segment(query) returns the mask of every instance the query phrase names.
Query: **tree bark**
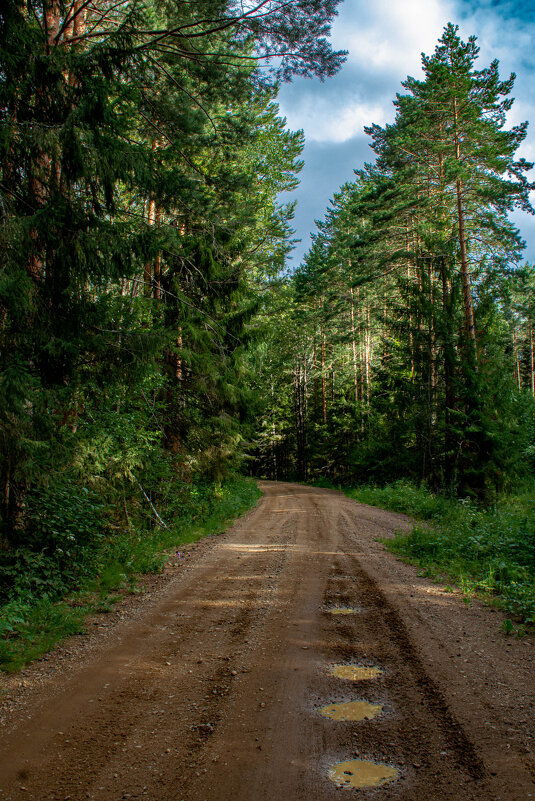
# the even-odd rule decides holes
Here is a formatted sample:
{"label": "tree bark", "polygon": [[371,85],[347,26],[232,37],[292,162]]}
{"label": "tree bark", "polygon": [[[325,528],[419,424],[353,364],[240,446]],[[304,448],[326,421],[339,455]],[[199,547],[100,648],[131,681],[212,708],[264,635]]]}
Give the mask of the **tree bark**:
{"label": "tree bark", "polygon": [[354,294],[354,290],[352,286],[350,290],[351,296],[351,318],[352,340],[353,369],[354,371],[354,389],[355,403],[358,403],[358,376],[357,353],[356,333],[355,324]]}
{"label": "tree bark", "polygon": [[321,372],[322,394],[322,419],[324,426],[327,422],[327,405],[326,382],[326,345],[325,332],[322,323],[321,332]]}
{"label": "tree bark", "polygon": [[[146,297],[151,297],[153,293],[153,272],[154,266],[151,260],[149,260],[145,263],[144,270],[144,293]],[[147,222],[149,226],[154,226],[155,222],[156,206],[154,197],[151,193],[148,204],[147,215]],[[153,151],[155,147],[155,142],[153,142]]]}
{"label": "tree bark", "polygon": [[462,196],[462,183],[459,178],[456,183],[458,222],[458,235],[461,258],[461,269],[465,326],[466,335],[470,344],[475,360],[476,354],[476,339],[474,314],[467,252],[465,226],[464,212]]}
{"label": "tree bark", "polygon": [[530,338],[530,365],[531,387],[533,397],[535,397],[535,369],[534,356],[534,352],[533,329],[532,322],[531,319],[529,324]]}
{"label": "tree bark", "polygon": [[515,370],[518,389],[520,390],[521,388],[520,364],[519,353],[515,331],[513,328],[513,340],[515,363]]}
{"label": "tree bark", "polygon": [[365,359],[366,381],[366,397],[367,405],[369,408],[370,402],[370,373],[371,351],[370,319],[370,310],[368,306],[367,310],[366,308],[367,322],[365,337]]}
{"label": "tree bark", "polygon": [[[457,216],[458,220],[458,237],[461,259],[461,274],[462,278],[465,333],[475,367],[477,361],[475,325],[467,250],[467,244],[465,226],[465,216],[463,200],[463,184],[461,178],[457,178],[456,183]],[[453,103],[455,127],[454,132],[455,155],[459,165],[461,162],[461,151],[458,127],[458,110],[457,99],[454,98]]]}

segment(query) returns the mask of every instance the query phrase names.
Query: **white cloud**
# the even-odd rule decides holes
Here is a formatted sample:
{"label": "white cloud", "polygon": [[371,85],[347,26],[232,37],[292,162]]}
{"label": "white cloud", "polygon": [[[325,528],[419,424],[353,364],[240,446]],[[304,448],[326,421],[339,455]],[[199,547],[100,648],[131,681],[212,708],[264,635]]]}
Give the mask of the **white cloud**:
{"label": "white cloud", "polygon": [[289,126],[294,129],[302,127],[305,131],[307,141],[341,143],[353,138],[363,133],[363,128],[374,123],[382,125],[387,121],[384,107],[380,104],[370,104],[356,100],[339,105],[330,103],[326,98],[315,99],[309,97],[297,108],[285,110]]}
{"label": "white cloud", "polygon": [[[337,189],[340,181],[351,179],[352,169],[361,167],[368,151],[362,133],[363,127],[375,123],[382,125],[394,119],[393,101],[407,75],[421,76],[421,52],[432,54],[446,24],[450,21],[460,24],[460,34],[465,41],[472,34],[477,36],[481,52],[476,68],[484,68],[496,57],[500,62],[500,74],[503,80],[512,71],[518,73],[513,94],[517,99],[508,117],[508,127],[524,120],[531,121],[526,138],[517,154],[535,162],[535,97],[532,90],[535,71],[535,51],[532,47],[535,25],[511,13],[505,16],[499,13],[500,4],[488,3],[479,6],[478,0],[346,0],[340,6],[340,14],[333,26],[332,42],[335,48],[349,50],[347,61],[338,75],[324,82],[301,80],[282,88],[280,98],[281,112],[287,117],[290,128],[303,128],[311,149],[304,154],[305,162],[302,208],[298,204],[297,219],[298,234],[303,237],[302,252],[307,246],[307,231],[313,227],[313,219],[323,216],[328,200]],[[527,257],[535,260],[535,222],[523,214],[515,218],[529,243]],[[315,148],[328,163],[329,169],[322,169],[321,159],[306,155]]]}
{"label": "white cloud", "polygon": [[375,0],[373,6],[369,6],[367,0],[346,0],[333,26],[332,39],[334,48],[349,50],[347,62],[338,76],[323,83],[299,81],[291,87],[283,89],[280,96],[281,110],[286,117],[291,128],[303,128],[308,141],[340,143],[362,133],[363,126],[374,123],[383,124],[394,119],[392,102],[402,80],[409,74],[417,74],[420,70],[421,52],[432,50],[451,14],[451,0],[406,0],[400,2],[389,0]]}
{"label": "white cloud", "polygon": [[447,0],[405,0],[401,2],[392,2],[392,0],[375,0],[373,7],[365,11],[360,1],[352,4],[352,8],[360,7],[356,14],[342,14],[333,27],[333,42],[335,47],[349,50],[348,62],[359,66],[360,68],[386,71],[401,80],[407,75],[419,71],[421,51],[431,52],[445,25],[455,15],[452,3]]}

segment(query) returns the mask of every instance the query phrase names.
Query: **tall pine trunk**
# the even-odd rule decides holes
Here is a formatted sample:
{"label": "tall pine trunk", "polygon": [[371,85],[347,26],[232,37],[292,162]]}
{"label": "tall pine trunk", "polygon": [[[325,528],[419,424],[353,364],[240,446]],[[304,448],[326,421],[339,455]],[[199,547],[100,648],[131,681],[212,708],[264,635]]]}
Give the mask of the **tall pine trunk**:
{"label": "tall pine trunk", "polygon": [[[475,368],[477,359],[476,350],[476,340],[474,314],[467,249],[467,243],[465,225],[465,215],[463,199],[463,184],[460,176],[456,181],[456,191],[458,234],[461,262],[461,271],[463,294],[463,301],[465,333],[470,356],[470,360]],[[453,104],[455,129],[454,130],[455,156],[460,166],[461,160],[461,150],[458,126],[458,100],[454,97]]]}
{"label": "tall pine trunk", "polygon": [[325,331],[322,322],[321,331],[321,374],[322,396],[322,421],[324,425],[327,423],[327,401],[326,378],[326,340]]}
{"label": "tall pine trunk", "polygon": [[351,296],[351,319],[352,341],[353,370],[354,374],[354,393],[355,403],[358,403],[358,371],[357,348],[356,337],[355,318],[354,295],[354,290],[352,286],[350,290]]}

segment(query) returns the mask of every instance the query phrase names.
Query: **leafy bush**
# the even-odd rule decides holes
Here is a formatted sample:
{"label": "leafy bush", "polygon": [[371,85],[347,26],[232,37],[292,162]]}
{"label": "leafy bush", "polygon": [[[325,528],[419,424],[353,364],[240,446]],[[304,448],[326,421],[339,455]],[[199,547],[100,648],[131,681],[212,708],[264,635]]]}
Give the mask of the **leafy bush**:
{"label": "leafy bush", "polygon": [[[52,647],[59,639],[80,631],[87,612],[109,610],[109,593],[120,588],[133,587],[138,574],[158,571],[164,566],[167,550],[223,530],[229,522],[255,504],[261,494],[254,481],[238,476],[221,483],[186,484],[177,480],[169,489],[171,501],[164,503],[167,528],[156,525],[149,506],[150,517],[140,514],[135,525],[112,528],[106,520],[107,509],[94,492],[62,487],[36,493],[28,506],[29,534],[20,548],[2,553],[0,560],[0,582],[3,604],[0,608],[0,668],[14,670]],[[62,600],[74,590],[78,591],[76,607]],[[41,550],[36,549],[41,537],[46,546]]]}
{"label": "leafy bush", "polygon": [[17,670],[25,663],[30,661],[53,647],[59,639],[78,633],[82,630],[84,618],[87,610],[80,607],[74,608],[63,602],[54,602],[45,596],[36,602],[12,601],[0,608],[0,668],[10,671]]}
{"label": "leafy bush", "polygon": [[419,518],[428,520],[437,519],[445,515],[450,508],[451,502],[442,495],[431,492],[424,487],[417,486],[408,480],[399,480],[383,487],[365,486],[347,490],[346,494],[360,502],[383,507],[392,511],[401,512]]}
{"label": "leafy bush", "polygon": [[429,574],[450,576],[468,593],[476,592],[493,598],[499,606],[525,623],[535,624],[535,511],[532,491],[504,499],[494,507],[485,508],[468,501],[454,501],[403,481],[381,488],[363,487],[348,491],[349,495],[359,501],[405,513],[428,522],[424,525],[416,525],[408,534],[398,532],[393,540],[386,543],[389,549],[426,569]]}
{"label": "leafy bush", "polygon": [[97,567],[94,556],[105,534],[104,507],[95,492],[75,484],[63,483],[33,490],[28,496],[24,517],[24,531],[19,540],[18,547],[0,553],[0,602],[12,598],[21,598],[31,601],[45,596],[51,599],[60,597],[70,590],[77,587],[82,579],[93,574]]}

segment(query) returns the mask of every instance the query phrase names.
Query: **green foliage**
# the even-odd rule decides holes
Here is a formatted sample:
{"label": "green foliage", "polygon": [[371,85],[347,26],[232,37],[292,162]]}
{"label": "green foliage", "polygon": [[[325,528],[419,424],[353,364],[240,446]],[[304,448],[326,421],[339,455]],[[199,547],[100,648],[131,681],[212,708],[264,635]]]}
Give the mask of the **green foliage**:
{"label": "green foliage", "polygon": [[447,24],[432,56],[422,56],[423,79],[407,78],[394,103],[398,114],[392,124],[367,128],[377,158],[335,194],[315,234],[308,254],[279,296],[286,299],[286,308],[274,309],[270,326],[280,334],[272,342],[269,364],[260,365],[265,409],[254,456],[259,474],[314,479],[326,475],[339,483],[372,482],[383,484],[404,477],[436,489],[490,503],[532,469],[535,411],[534,300],[532,267],[519,267],[523,244],[507,213],[516,208],[532,212],[528,195],[532,186],[524,175],[531,165],[514,155],[525,136],[527,123],[506,129],[514,76],[500,80],[497,61],[477,70],[478,48],[474,37],[462,42],[456,25]]}
{"label": "green foliage", "polygon": [[452,502],[439,493],[433,493],[423,486],[418,486],[407,480],[399,480],[381,487],[363,485],[355,489],[346,489],[345,493],[350,497],[362,503],[380,506],[389,510],[406,514],[412,517],[428,520],[441,520],[452,507]]}
{"label": "green foliage", "polygon": [[[252,500],[253,489],[232,478],[240,468],[250,397],[247,352],[266,284],[281,271],[291,246],[293,205],[283,202],[280,195],[296,186],[304,135],[288,130],[276,103],[279,77],[288,81],[294,74],[325,77],[338,70],[345,54],[333,52],[327,39],[339,0],[297,0],[284,9],[271,0],[247,11],[226,0],[201,0],[195,3],[54,3],[6,1],[0,15],[0,526],[0,597],[8,619],[7,663],[18,636],[34,641],[32,607],[43,616],[43,630],[61,629],[57,600],[91,585],[106,607],[107,593],[132,582],[136,573],[159,568],[162,549],[195,534],[196,525],[214,527]],[[263,69],[269,53],[277,65]]]}
{"label": "green foliage", "polygon": [[[65,513],[58,512],[62,491],[48,497],[47,522],[42,521],[40,533],[44,530],[50,533],[52,542],[48,555],[30,549],[29,545],[6,558],[1,570],[4,587],[3,603],[0,607],[0,669],[14,671],[54,646],[58,640],[83,631],[83,623],[87,613],[110,611],[114,601],[121,597],[112,593],[134,588],[140,574],[160,571],[169,556],[169,550],[203,537],[218,534],[234,519],[256,503],[260,493],[254,481],[240,477],[233,477],[220,484],[177,485],[173,488],[178,497],[172,524],[167,528],[160,526],[130,527],[101,534],[89,514],[89,502],[73,500]],[[85,545],[73,542],[68,535],[62,536],[62,524],[73,526],[70,513],[77,508],[87,515],[84,531]],[[71,550],[70,566],[56,543],[65,544],[66,539]]]}
{"label": "green foliage", "polygon": [[532,484],[523,492],[504,498],[492,507],[486,508],[476,505],[470,500],[459,501],[451,500],[405,481],[400,481],[382,488],[362,487],[348,491],[348,495],[356,500],[407,514],[414,518],[429,521],[424,525],[415,525],[409,533],[398,533],[394,539],[386,542],[387,547],[392,551],[423,567],[430,575],[452,577],[467,594],[476,593],[493,600],[499,607],[525,624],[535,625],[535,510]]}
{"label": "green foliage", "polygon": [[53,601],[46,596],[37,601],[30,602],[21,600],[8,603],[0,608],[0,669],[10,672],[15,672],[25,664],[50,650],[60,639],[83,632],[83,621],[88,611],[81,607],[72,608],[68,603]]}
{"label": "green foliage", "polygon": [[95,555],[105,534],[104,506],[94,492],[73,482],[54,484],[27,494],[24,524],[18,534],[17,546],[0,552],[0,603],[12,598],[30,601],[46,597],[53,600],[78,586],[81,580],[95,571]]}

